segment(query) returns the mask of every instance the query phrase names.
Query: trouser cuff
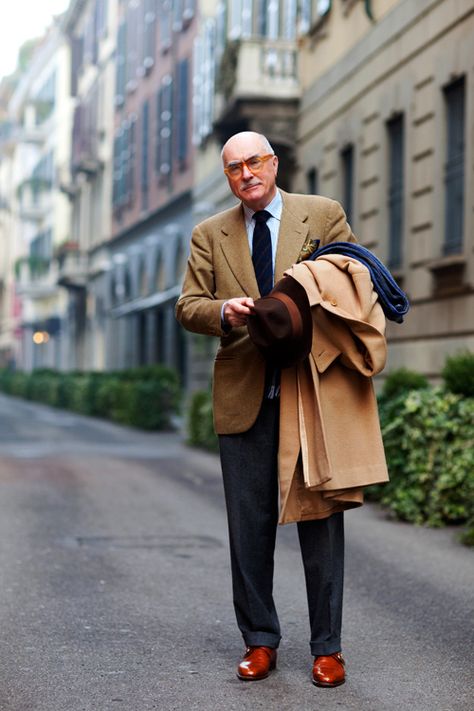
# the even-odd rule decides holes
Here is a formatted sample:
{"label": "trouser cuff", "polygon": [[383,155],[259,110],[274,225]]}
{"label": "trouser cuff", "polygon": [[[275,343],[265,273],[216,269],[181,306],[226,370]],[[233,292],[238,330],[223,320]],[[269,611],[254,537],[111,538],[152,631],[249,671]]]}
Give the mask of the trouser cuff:
{"label": "trouser cuff", "polygon": [[265,646],[276,649],[279,645],[282,636],[266,632],[249,632],[244,635],[244,640],[247,646]]}
{"label": "trouser cuff", "polygon": [[327,656],[341,651],[341,640],[326,642],[310,642],[311,655],[315,656]]}

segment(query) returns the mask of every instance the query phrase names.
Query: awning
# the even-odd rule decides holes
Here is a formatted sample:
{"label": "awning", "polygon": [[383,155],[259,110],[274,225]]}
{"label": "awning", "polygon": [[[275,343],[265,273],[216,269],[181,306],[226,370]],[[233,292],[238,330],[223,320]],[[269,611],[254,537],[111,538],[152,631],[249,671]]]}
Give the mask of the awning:
{"label": "awning", "polygon": [[111,315],[113,318],[117,318],[167,304],[177,298],[181,291],[181,285],[177,285],[164,291],[153,294],[147,297],[141,297],[128,302],[124,304],[111,309]]}

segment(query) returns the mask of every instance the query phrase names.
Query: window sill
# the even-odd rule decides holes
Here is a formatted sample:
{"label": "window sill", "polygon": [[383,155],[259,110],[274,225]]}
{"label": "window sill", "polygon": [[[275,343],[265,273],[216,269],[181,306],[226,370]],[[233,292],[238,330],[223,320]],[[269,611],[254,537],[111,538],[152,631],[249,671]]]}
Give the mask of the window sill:
{"label": "window sill", "polygon": [[468,285],[464,281],[466,262],[466,256],[462,254],[441,257],[430,262],[426,265],[433,275],[433,287],[436,294],[445,295],[451,295],[463,293],[468,289]]}

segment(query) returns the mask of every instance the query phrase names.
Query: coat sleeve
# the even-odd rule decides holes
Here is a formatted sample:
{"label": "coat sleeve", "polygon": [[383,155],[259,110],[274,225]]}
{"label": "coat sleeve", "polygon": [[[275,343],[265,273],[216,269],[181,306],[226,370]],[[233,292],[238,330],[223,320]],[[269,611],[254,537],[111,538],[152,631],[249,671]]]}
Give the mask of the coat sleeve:
{"label": "coat sleeve", "polygon": [[193,332],[207,335],[220,336],[225,335],[221,323],[221,311],[224,300],[215,298],[215,281],[212,243],[208,235],[202,226],[198,225],[193,232],[191,241],[190,254],[183,284],[182,292],[176,305],[176,316],[179,322],[188,330]]}

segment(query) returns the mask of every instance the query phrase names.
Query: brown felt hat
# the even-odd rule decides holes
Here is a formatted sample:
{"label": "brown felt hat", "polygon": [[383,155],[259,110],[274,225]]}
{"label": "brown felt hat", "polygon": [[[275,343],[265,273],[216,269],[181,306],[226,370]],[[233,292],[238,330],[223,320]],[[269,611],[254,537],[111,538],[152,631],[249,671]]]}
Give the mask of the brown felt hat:
{"label": "brown felt hat", "polygon": [[255,301],[253,314],[248,317],[247,323],[249,335],[254,344],[258,347],[268,362],[277,367],[284,368],[292,366],[305,359],[310,353],[312,341],[312,322],[311,311],[307,294],[302,285],[291,276],[286,276],[277,283],[269,294]]}

